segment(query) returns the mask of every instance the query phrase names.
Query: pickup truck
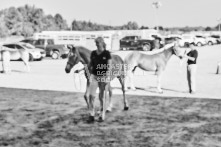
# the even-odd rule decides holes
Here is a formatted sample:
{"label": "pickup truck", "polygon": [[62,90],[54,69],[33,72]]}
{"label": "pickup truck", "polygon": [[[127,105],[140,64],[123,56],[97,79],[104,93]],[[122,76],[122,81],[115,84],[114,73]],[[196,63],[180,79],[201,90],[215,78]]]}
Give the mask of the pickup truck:
{"label": "pickup truck", "polygon": [[40,48],[45,50],[46,52],[46,56],[49,56],[53,58],[51,59],[58,59],[62,56],[67,55],[69,53],[69,49],[66,48],[65,45],[57,45],[55,44],[53,39],[40,39],[36,40],[32,39],[27,39],[20,41],[22,42],[29,43],[33,45],[37,48]]}
{"label": "pickup truck", "polygon": [[123,37],[120,41],[120,50],[138,50],[149,51],[153,49],[154,47],[154,39],[141,39],[141,37],[139,36],[127,36]]}

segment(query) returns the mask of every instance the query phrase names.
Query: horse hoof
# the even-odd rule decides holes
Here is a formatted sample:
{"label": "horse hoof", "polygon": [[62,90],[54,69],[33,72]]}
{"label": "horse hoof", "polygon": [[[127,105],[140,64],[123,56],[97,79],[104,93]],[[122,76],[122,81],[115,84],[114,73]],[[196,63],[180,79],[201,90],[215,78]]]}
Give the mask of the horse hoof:
{"label": "horse hoof", "polygon": [[106,110],[106,113],[110,113],[112,111],[110,110]]}
{"label": "horse hoof", "polygon": [[89,116],[88,123],[93,123],[95,120],[94,116]]}
{"label": "horse hoof", "polygon": [[124,107],[124,111],[130,110],[129,109],[129,107]]}
{"label": "horse hoof", "polygon": [[103,122],[105,120],[100,116],[98,120],[99,122]]}

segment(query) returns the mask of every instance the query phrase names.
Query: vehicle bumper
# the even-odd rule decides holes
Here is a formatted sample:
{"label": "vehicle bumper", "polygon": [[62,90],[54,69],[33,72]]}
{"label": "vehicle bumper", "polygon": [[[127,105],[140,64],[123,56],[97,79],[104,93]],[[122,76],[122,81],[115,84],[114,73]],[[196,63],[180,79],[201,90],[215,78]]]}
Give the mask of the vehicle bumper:
{"label": "vehicle bumper", "polygon": [[42,58],[42,55],[40,54],[32,54],[32,55],[34,59],[38,59]]}
{"label": "vehicle bumper", "polygon": [[46,57],[46,52],[45,54],[41,54],[42,59],[43,58]]}

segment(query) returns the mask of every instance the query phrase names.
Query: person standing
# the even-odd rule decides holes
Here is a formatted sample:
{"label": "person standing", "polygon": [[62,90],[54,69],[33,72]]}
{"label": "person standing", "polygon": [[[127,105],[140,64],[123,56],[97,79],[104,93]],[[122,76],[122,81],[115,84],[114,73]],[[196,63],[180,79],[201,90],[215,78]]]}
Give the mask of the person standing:
{"label": "person standing", "polygon": [[[93,107],[94,109],[94,100],[96,95],[96,91],[98,87],[103,88],[99,86],[101,86],[101,83],[109,83],[110,81],[111,55],[109,51],[107,50],[106,49],[106,45],[103,38],[101,37],[99,37],[95,39],[95,41],[97,48],[96,50],[92,51],[90,58],[89,70],[91,71],[90,79],[89,94],[89,99],[90,107],[89,105],[90,116],[91,122],[92,120],[93,122],[95,113]],[[104,94],[100,95],[99,96],[100,100]]]}
{"label": "person standing", "polygon": [[197,64],[198,52],[194,46],[193,42],[192,44],[191,42],[189,45],[190,50],[187,54],[182,57],[187,58],[187,78],[189,90],[189,93],[194,94],[196,93],[196,80]]}

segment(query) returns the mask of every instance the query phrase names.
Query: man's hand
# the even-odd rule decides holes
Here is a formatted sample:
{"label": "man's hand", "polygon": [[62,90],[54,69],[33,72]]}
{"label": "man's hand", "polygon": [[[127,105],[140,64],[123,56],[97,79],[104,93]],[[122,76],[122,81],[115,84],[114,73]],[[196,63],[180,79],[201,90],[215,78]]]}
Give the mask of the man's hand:
{"label": "man's hand", "polygon": [[193,57],[187,56],[186,54],[181,57],[186,58],[189,60],[194,61],[196,59]]}

